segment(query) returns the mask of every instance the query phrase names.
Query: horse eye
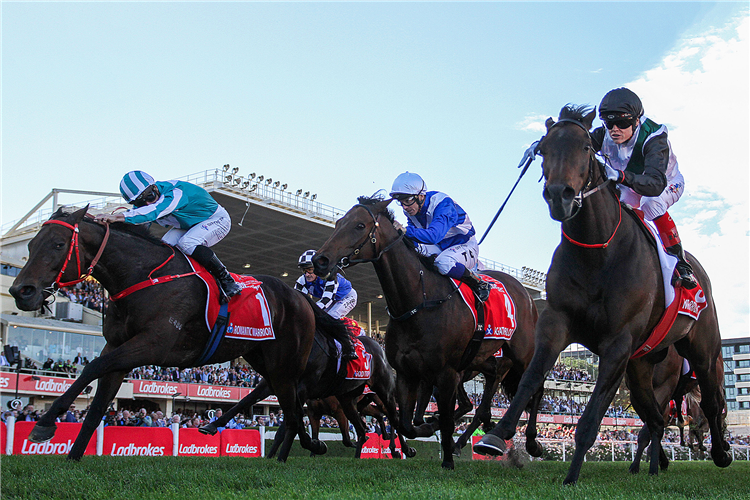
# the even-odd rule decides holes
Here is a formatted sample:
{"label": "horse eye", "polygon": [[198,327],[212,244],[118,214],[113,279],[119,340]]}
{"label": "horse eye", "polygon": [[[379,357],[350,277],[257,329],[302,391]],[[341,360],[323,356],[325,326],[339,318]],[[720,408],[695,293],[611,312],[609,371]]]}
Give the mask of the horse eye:
{"label": "horse eye", "polygon": [[356,227],[356,229],[358,229],[360,230],[365,228],[366,227],[364,223],[358,223]]}
{"label": "horse eye", "polygon": [[589,152],[591,150],[591,146],[587,145],[583,147],[584,151]]}
{"label": "horse eye", "polygon": [[61,249],[66,245],[63,243],[56,243],[55,245],[55,249]]}

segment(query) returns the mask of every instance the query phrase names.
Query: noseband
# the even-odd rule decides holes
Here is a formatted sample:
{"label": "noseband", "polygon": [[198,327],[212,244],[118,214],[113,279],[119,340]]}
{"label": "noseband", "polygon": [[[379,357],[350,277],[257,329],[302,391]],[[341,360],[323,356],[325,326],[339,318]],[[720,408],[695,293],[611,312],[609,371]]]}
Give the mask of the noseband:
{"label": "noseband", "polygon": [[341,264],[344,268],[354,264],[369,262],[377,262],[382,256],[386,252],[402,240],[404,236],[404,232],[399,232],[399,237],[388,245],[378,253],[376,257],[367,259],[357,258],[359,259],[351,259],[352,255],[357,256],[363,247],[369,242],[373,245],[373,252],[377,252],[377,238],[375,234],[379,226],[379,220],[380,213],[376,216],[368,206],[363,204],[357,204],[354,208],[359,207],[364,208],[372,218],[373,222],[373,227],[368,236],[353,252],[341,259]]}

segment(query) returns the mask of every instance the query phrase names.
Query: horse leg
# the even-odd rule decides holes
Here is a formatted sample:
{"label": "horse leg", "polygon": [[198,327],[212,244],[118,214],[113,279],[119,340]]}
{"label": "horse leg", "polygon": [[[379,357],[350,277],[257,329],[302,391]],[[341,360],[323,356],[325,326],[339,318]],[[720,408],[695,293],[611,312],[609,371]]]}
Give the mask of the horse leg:
{"label": "horse leg", "polygon": [[93,434],[96,430],[109,406],[109,403],[113,400],[117,393],[127,372],[105,374],[99,379],[96,392],[84,421],[73,445],[67,457],[69,460],[80,460],[84,453]]}
{"label": "horse leg", "polygon": [[[319,440],[320,422],[320,416],[316,415],[312,411],[308,411],[307,414],[309,419],[309,423],[311,430],[311,440]],[[316,455],[311,451],[310,456],[312,457]],[[309,410],[309,405],[307,409]]]}
{"label": "horse leg", "polygon": [[[339,408],[335,413],[334,417],[339,423],[339,427],[341,431],[342,439],[342,444],[346,447],[351,448],[355,448],[357,447],[351,440],[349,433],[349,424],[350,420],[346,412],[343,408]],[[314,434],[312,439],[318,439],[318,435]],[[356,431],[356,424],[352,420],[352,423],[355,427],[355,433]]]}
{"label": "horse leg", "polygon": [[[361,458],[361,451],[363,446],[367,440],[367,430],[365,427],[361,417],[357,411],[353,398],[338,398],[340,403],[341,409],[353,426],[357,435],[357,439],[355,455],[357,459]],[[348,427],[345,431],[348,433]]]}
{"label": "horse leg", "polygon": [[643,452],[651,441],[650,435],[650,431],[648,430],[648,426],[644,424],[639,432],[637,440],[637,447],[634,459],[629,468],[630,473],[635,474],[639,473],[640,469],[640,463],[642,459]]}
{"label": "horse leg", "polygon": [[[577,424],[575,436],[575,451],[564,484],[573,484],[577,482],[586,453],[594,443],[597,436],[599,425],[623,378],[630,353],[630,334],[615,336],[599,348],[600,352],[607,354],[606,358],[601,355],[599,364],[600,373],[591,397],[582,415]],[[523,378],[520,385],[523,386]]]}
{"label": "horse leg", "polygon": [[446,469],[454,469],[453,451],[454,445],[453,434],[455,430],[455,421],[453,417],[456,400],[456,391],[460,378],[456,372],[446,367],[443,372],[438,375],[437,385],[439,390],[438,399],[439,423],[440,425],[443,460],[441,466]]}
{"label": "horse leg", "polygon": [[650,458],[649,475],[657,475],[659,471],[661,444],[664,431],[664,423],[663,414],[659,409],[659,405],[653,389],[653,364],[642,358],[630,360],[627,367],[627,381],[631,396],[631,403],[649,430],[651,447],[649,454]]}
{"label": "horse leg", "polygon": [[566,315],[557,312],[548,307],[541,314],[536,327],[536,344],[533,358],[520,380],[518,390],[507,411],[499,423],[476,444],[473,448],[475,452],[485,455],[500,455],[504,453],[506,447],[505,440],[510,439],[514,436],[517,424],[522,413],[535,393],[542,388],[548,371],[552,368],[559,354],[569,343],[569,321]]}
{"label": "horse leg", "polygon": [[[399,430],[406,438],[413,439],[417,437],[428,437],[434,434],[431,424],[424,424],[417,426],[413,426],[413,414],[416,401],[419,382],[412,379],[408,380],[402,374],[397,374],[397,392],[399,415]],[[452,420],[452,411],[450,416]]]}
{"label": "horse leg", "polygon": [[225,427],[230,420],[241,411],[250,408],[257,402],[271,395],[271,390],[265,379],[261,379],[257,387],[214,422],[211,422],[199,428],[199,432],[203,434],[215,435],[218,431],[218,427]]}
{"label": "horse leg", "polygon": [[285,420],[281,422],[276,432],[273,443],[270,450],[267,453],[266,458],[270,459],[274,457],[285,438],[286,432],[286,427]]}
{"label": "horse leg", "polygon": [[533,396],[527,408],[529,415],[529,419],[527,423],[525,437],[526,435],[526,440],[525,447],[530,456],[535,457],[541,457],[543,450],[542,446],[537,440],[537,417],[539,408],[543,395],[544,387],[542,386]]}
{"label": "horse leg", "polygon": [[327,451],[327,447],[324,442],[318,440],[313,441],[304,428],[302,404],[294,381],[278,379],[273,385],[276,390],[276,394],[280,405],[284,411],[287,430],[282,444],[279,450],[278,461],[285,462],[287,458],[295,437],[299,433],[300,441],[300,445],[304,448],[316,454],[323,454]]}
{"label": "horse leg", "polygon": [[432,385],[426,382],[422,382],[419,387],[415,410],[414,414],[413,423],[416,427],[425,424],[424,416],[432,395]]}

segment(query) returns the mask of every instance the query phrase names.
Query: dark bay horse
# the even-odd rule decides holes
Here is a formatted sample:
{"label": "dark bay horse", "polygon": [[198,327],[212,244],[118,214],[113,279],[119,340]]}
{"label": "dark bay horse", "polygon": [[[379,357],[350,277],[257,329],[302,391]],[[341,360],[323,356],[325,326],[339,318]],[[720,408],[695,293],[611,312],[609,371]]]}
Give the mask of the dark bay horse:
{"label": "dark bay horse", "polygon": [[555,252],[547,277],[547,306],[540,316],[536,332],[536,349],[532,362],[521,380],[518,393],[500,423],[473,448],[479,453],[500,454],[503,441],[512,437],[525,403],[544,382],[545,374],[553,365],[559,353],[571,343],[580,343],[600,356],[598,379],[591,397],[577,425],[575,451],[565,484],[576,483],[587,451],[595,441],[599,425],[626,371],[630,385],[632,405],[649,428],[651,436],[650,474],[658,474],[660,444],[664,429],[664,421],[652,388],[653,366],[664,358],[668,346],[674,344],[679,354],[688,359],[696,374],[703,393],[701,405],[710,424],[713,445],[711,452],[715,465],[726,468],[732,460],[722,433],[724,397],[717,375],[721,340],[709,278],[697,259],[689,257],[705,295],[707,306],[696,321],[680,314],[663,342],[646,355],[630,360],[631,356],[646,340],[665,310],[665,296],[656,249],[630,210],[620,204],[617,187],[608,182],[601,163],[596,160],[589,132],[596,112],[585,107],[565,106],[557,123],[551,118],[547,120],[547,133],[540,144],[545,182],[543,194],[552,218],[562,222],[563,237]]}
{"label": "dark bay horse", "polygon": [[[419,256],[411,242],[406,241],[393,225],[394,217],[387,207],[392,200],[360,197],[358,203],[337,222],[334,232],[313,258],[315,273],[321,276],[329,276],[343,259],[346,264],[372,262],[383,290],[391,319],[387,327],[385,342],[387,359],[396,371],[399,414],[398,429],[408,439],[433,435],[434,429],[430,423],[414,426],[413,416],[420,387],[438,387],[437,401],[443,453],[442,467],[454,469],[453,450],[454,416],[457,386],[464,370],[475,371],[482,368],[486,360],[501,348],[519,372],[523,372],[533,355],[533,333],[537,315],[536,307],[523,285],[508,274],[493,271],[485,273],[502,282],[515,303],[517,328],[510,342],[499,340],[483,341],[464,366],[460,366],[475,331],[474,315],[463,302],[450,279],[441,275]],[[539,388],[529,405],[530,420],[527,429],[527,450],[534,456],[539,456],[541,448],[536,440],[536,415],[543,388]]]}
{"label": "dark bay horse", "polygon": [[[395,377],[382,349],[374,339],[364,336],[358,337],[371,357],[371,375],[369,379],[345,379],[338,369],[338,358],[335,347],[324,335],[316,334],[304,372],[299,378],[297,393],[301,401],[335,396],[340,403],[342,411],[354,426],[358,436],[355,455],[358,459],[366,439],[366,429],[357,411],[356,400],[363,394],[366,384],[383,400],[389,419],[393,422],[397,421],[397,414],[395,394]],[[264,378],[255,390],[223,414],[221,418],[200,428],[203,433],[214,434],[238,413],[249,408],[257,402],[275,393]],[[285,419],[284,423],[279,427],[274,444],[267,456],[273,457],[281,442],[285,444],[289,434]],[[319,449],[311,450],[314,454],[324,454],[328,448],[321,440]],[[407,448],[404,443],[403,451],[409,456],[414,456],[415,451]],[[391,436],[393,456],[399,458],[395,452],[395,445]]]}
{"label": "dark bay horse", "polygon": [[[95,379],[99,381],[90,409],[67,458],[79,459],[127,373],[134,368],[145,365],[193,367],[204,350],[210,335],[205,319],[207,287],[199,277],[191,275],[192,270],[186,258],[147,234],[142,227],[118,223],[102,225],[85,216],[88,207],[70,214],[58,210],[29,243],[29,260],[16,278],[10,290],[19,309],[29,311],[41,308],[50,294],[53,283],[72,282],[79,278],[83,269],[98,280],[110,294],[116,294],[133,285],[144,282],[157,267],[162,266],[153,277],[181,275],[187,276],[144,288],[108,304],[103,325],[103,334],[106,344],[99,357],[90,362],[66,392],[56,399],[34,428],[29,439],[35,443],[51,439],[55,432],[55,418],[64,413],[79,394]],[[286,459],[294,437],[302,427],[303,409],[296,389],[306,365],[315,334],[345,327],[312,304],[310,300],[273,277],[259,276],[270,310],[276,339],[261,341],[223,339],[214,352],[203,364],[216,363],[244,357],[271,385],[287,418],[290,436],[279,455],[281,461]],[[311,441],[303,431],[299,437],[304,448],[319,451],[321,443]]]}

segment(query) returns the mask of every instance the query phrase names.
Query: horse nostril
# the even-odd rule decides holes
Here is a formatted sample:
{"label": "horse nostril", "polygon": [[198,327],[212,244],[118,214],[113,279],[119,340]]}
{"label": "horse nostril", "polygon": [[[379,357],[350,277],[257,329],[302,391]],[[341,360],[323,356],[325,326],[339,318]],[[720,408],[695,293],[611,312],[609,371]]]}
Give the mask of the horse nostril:
{"label": "horse nostril", "polygon": [[36,294],[36,287],[28,285],[26,286],[14,286],[10,287],[9,292],[14,298],[26,299],[32,297]]}
{"label": "horse nostril", "polygon": [[563,201],[568,202],[570,202],[575,198],[576,194],[575,189],[574,191],[572,187],[566,186],[563,190],[561,196]]}

